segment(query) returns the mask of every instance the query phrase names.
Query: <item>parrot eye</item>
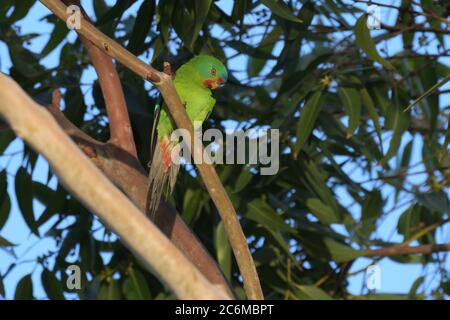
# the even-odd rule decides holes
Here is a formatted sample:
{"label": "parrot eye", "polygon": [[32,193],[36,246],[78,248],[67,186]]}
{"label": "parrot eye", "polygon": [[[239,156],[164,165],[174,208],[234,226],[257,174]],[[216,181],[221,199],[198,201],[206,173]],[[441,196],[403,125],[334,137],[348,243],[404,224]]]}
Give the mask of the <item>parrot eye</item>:
{"label": "parrot eye", "polygon": [[210,72],[212,76],[216,76],[216,72],[217,72],[215,68],[212,68]]}

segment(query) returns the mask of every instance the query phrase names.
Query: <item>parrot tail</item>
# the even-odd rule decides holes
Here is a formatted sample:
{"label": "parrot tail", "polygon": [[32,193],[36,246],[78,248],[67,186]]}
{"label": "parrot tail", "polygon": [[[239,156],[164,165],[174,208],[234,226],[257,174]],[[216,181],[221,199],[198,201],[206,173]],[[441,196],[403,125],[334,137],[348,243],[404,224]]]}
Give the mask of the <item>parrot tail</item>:
{"label": "parrot tail", "polygon": [[174,149],[179,149],[179,144],[174,142],[170,142],[168,138],[158,139],[158,140],[155,144],[151,161],[149,164],[150,168],[148,189],[146,205],[146,211],[152,221],[154,221],[155,215],[160,203],[163,192],[166,198],[171,194],[174,188],[179,168],[179,164],[172,162],[172,152],[178,152]]}

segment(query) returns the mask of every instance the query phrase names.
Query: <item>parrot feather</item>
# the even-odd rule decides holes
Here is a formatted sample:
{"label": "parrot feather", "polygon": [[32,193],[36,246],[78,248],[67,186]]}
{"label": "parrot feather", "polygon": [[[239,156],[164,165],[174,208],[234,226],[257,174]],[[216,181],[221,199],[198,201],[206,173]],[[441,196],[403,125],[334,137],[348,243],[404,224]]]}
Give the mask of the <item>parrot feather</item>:
{"label": "parrot feather", "polygon": [[[213,57],[204,55],[200,55],[193,58],[177,70],[174,81],[175,88],[181,100],[186,107],[186,111],[191,121],[197,123],[203,123],[207,118],[211,112],[215,104],[215,100],[212,96],[211,91],[219,87],[226,82],[228,76],[226,68],[220,61]],[[172,161],[172,153],[179,154],[180,146],[178,141],[171,141],[170,136],[176,128],[170,116],[166,105],[162,103],[162,107],[156,106],[154,123],[152,130],[152,152],[150,165],[146,212],[153,221],[163,193],[166,198],[173,192],[179,170],[179,165]]]}

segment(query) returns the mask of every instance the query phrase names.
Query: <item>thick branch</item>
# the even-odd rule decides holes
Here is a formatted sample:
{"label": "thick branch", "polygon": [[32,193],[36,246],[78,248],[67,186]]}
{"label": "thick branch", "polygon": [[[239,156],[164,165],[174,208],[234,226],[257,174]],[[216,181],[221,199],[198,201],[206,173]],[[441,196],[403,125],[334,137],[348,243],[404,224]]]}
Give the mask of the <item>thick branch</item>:
{"label": "thick branch", "polygon": [[[110,141],[133,155],[137,157],[136,149],[131,126],[127,107],[120,79],[111,57],[106,54],[95,46],[91,41],[81,35],[80,37],[88,52],[98,76],[99,83],[101,88],[104,99],[109,122],[110,134]],[[80,6],[79,0],[63,0],[66,4],[70,5],[72,4]],[[89,21],[88,17],[83,11],[83,18]]]}
{"label": "thick branch", "polygon": [[417,246],[401,246],[401,245],[383,248],[378,249],[367,252],[364,256],[368,257],[381,256],[379,257],[390,256],[402,255],[419,254],[429,254],[433,253],[438,252],[450,251],[450,243],[445,244],[440,244],[432,245],[432,244]]}
{"label": "thick branch", "polygon": [[[70,122],[59,109],[61,95],[58,89],[53,94],[52,106],[48,109],[62,129],[76,142],[78,146],[103,172],[107,176],[144,212],[147,193],[147,175],[137,159],[114,144],[100,142],[92,138]],[[200,241],[192,232],[172,206],[162,200],[156,214],[156,224],[160,229],[185,255],[211,283],[219,287],[231,297],[235,297],[230,285],[219,268],[216,262],[209,254]],[[0,130],[11,130],[7,123],[0,121]]]}
{"label": "thick branch", "polygon": [[[58,108],[49,109],[55,119],[65,132],[76,142],[79,147],[103,172],[107,176],[144,212],[146,202],[148,178],[146,173],[139,162],[136,158],[113,144],[99,142],[86,134],[68,120]],[[210,282],[218,286],[232,297],[234,296],[232,289],[220,270],[215,261],[208,253],[201,243],[190,230],[173,207],[164,201],[162,201],[156,213],[156,224],[160,229],[175,245],[199,270]]]}
{"label": "thick branch", "polygon": [[[220,214],[229,238],[230,242],[244,281],[244,287],[249,299],[263,299],[262,291],[256,269],[248,247],[247,242],[232,204],[217,174],[212,166],[205,163],[196,165],[208,191]],[[156,85],[159,89],[167,105],[171,115],[178,127],[187,130],[193,138],[194,133],[192,124],[182,104],[173,84],[171,77],[161,72],[157,71],[136,57],[120,45],[102,33],[91,24],[84,19],[81,19],[81,28],[76,31],[88,39],[104,52],[114,58],[135,73]],[[61,19],[65,21],[69,18],[66,8],[60,1],[54,0],[39,0],[45,5],[55,14]],[[191,150],[193,150],[193,154],[202,155],[197,159],[202,159],[203,151],[203,147],[198,144],[195,148],[194,139],[191,139]]]}
{"label": "thick branch", "polygon": [[222,299],[226,297],[221,291],[217,291],[171,242],[143,215],[141,211],[126,198],[94,165],[77,147],[58,125],[50,113],[38,105],[11,79],[4,75],[0,74],[0,113],[15,132],[38,152],[45,156],[62,183],[90,210],[95,212],[143,262],[146,268],[155,273],[180,299]]}
{"label": "thick branch", "polygon": [[0,132],[6,130],[10,129],[9,128],[9,127],[1,118],[0,121]]}

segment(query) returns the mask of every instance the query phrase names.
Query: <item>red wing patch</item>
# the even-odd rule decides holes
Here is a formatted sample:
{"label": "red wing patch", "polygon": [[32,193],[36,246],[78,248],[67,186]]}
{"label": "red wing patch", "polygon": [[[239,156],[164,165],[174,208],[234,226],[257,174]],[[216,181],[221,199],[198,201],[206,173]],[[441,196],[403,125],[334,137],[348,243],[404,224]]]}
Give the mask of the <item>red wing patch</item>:
{"label": "red wing patch", "polygon": [[163,169],[164,173],[167,173],[172,163],[171,154],[171,149],[169,144],[162,140],[159,141],[162,157]]}

